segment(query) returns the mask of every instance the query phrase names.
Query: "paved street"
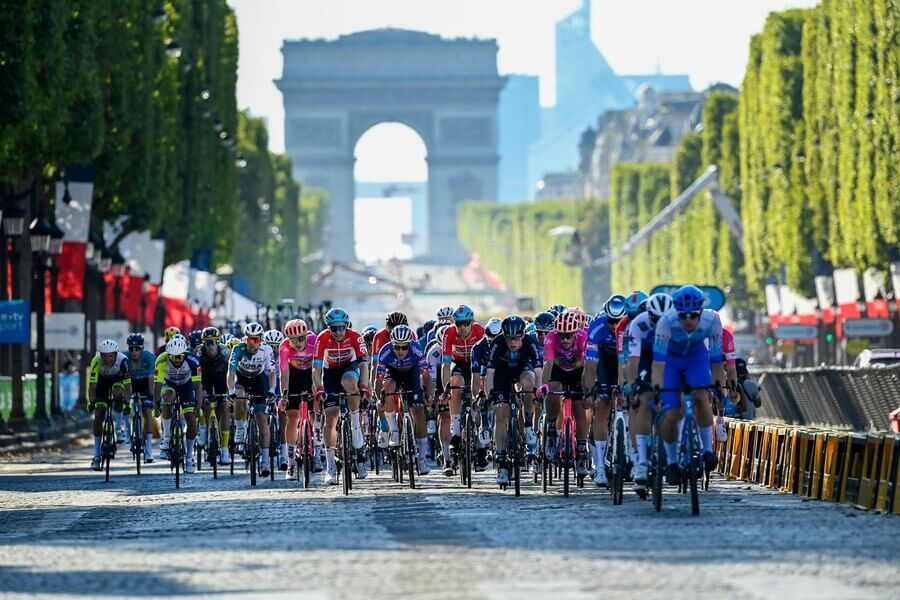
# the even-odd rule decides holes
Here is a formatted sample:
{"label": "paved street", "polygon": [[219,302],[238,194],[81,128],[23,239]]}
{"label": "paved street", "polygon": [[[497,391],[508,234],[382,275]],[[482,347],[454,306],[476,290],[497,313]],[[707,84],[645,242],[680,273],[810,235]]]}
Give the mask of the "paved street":
{"label": "paved street", "polygon": [[608,593],[617,598],[882,598],[895,597],[900,556],[900,519],[802,499],[718,479],[701,498],[701,517],[691,517],[687,497],[668,496],[662,515],[653,513],[651,505],[629,494],[624,505],[613,507],[608,494],[587,487],[564,499],[559,490],[546,496],[531,483],[522,499],[499,491],[485,472],[470,492],[434,473],[423,478],[421,489],[400,488],[385,474],[359,483],[348,499],[342,496],[339,487],[302,490],[294,481],[265,481],[252,490],[245,474],[213,480],[209,470],[192,475],[177,493],[167,467],[157,462],[138,477],[121,454],[110,483],[88,469],[88,449],[84,446],[64,452],[8,459],[0,465],[0,598],[166,597],[188,595],[198,598],[426,598],[430,600],[478,598],[598,598]]}

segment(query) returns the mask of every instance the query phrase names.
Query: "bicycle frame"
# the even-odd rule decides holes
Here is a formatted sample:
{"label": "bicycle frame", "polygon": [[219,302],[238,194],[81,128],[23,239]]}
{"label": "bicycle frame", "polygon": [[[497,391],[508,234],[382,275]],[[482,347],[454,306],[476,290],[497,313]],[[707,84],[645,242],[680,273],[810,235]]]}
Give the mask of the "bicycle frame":
{"label": "bicycle frame", "polygon": [[472,488],[472,479],[474,455],[474,447],[476,443],[474,423],[472,412],[472,399],[471,386],[467,384],[460,386],[453,386],[449,384],[445,388],[447,393],[455,389],[461,390],[460,398],[461,404],[461,414],[465,420],[461,431],[462,447],[459,455],[455,457],[459,472],[462,484],[469,488]]}

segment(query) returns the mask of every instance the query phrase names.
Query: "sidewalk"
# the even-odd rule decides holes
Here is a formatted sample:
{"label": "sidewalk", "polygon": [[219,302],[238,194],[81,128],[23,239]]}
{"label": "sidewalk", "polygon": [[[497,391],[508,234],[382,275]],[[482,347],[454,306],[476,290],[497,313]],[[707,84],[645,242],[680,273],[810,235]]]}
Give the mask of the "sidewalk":
{"label": "sidewalk", "polygon": [[11,433],[0,433],[0,456],[10,455],[62,448],[89,434],[93,417],[78,408],[63,415],[51,417],[42,422],[30,421],[24,430]]}

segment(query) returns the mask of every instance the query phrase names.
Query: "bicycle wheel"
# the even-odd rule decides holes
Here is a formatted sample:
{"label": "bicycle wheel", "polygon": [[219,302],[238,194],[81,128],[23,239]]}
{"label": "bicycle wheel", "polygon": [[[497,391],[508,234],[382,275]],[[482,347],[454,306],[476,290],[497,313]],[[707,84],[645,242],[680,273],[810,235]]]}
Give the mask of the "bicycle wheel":
{"label": "bicycle wheel", "polygon": [[279,432],[277,415],[270,415],[269,420],[269,451],[270,480],[274,482],[275,476],[276,457],[278,454],[278,442]]}
{"label": "bicycle wheel", "polygon": [[571,425],[568,421],[564,424],[563,433],[563,452],[561,452],[562,464],[561,463],[563,482],[563,492],[565,497],[569,497],[570,485],[570,472],[573,460],[572,451],[573,442],[572,437]]}
{"label": "bicycle wheel", "polygon": [[251,486],[257,486],[258,456],[258,425],[256,422],[255,415],[253,415],[249,424],[247,439],[247,447],[248,465],[250,472],[250,480]]}
{"label": "bicycle wheel", "polygon": [[[310,484],[311,473],[312,447],[312,433],[309,421],[305,420],[301,438],[301,445],[303,487],[308,488]],[[299,475],[300,469],[297,469]]]}
{"label": "bicycle wheel", "polygon": [[218,420],[213,412],[210,417],[207,440],[207,456],[213,472],[214,479],[217,479],[217,472],[219,448],[219,441]]}
{"label": "bicycle wheel", "polygon": [[474,423],[470,411],[467,411],[465,427],[465,434],[463,458],[464,462],[465,483],[468,488],[472,488],[473,481],[473,471],[474,455],[473,448],[475,441]]}
{"label": "bicycle wheel", "polygon": [[[613,478],[612,482],[613,494],[613,504],[618,505],[622,504],[624,495],[624,482],[626,466],[625,443],[624,423],[618,419],[616,423],[615,440],[615,465],[613,471]],[[602,461],[596,468],[605,468],[605,464]]]}
{"label": "bicycle wheel", "polygon": [[341,435],[342,473],[343,491],[344,495],[348,495],[352,487],[352,468],[350,462],[350,449],[351,445],[350,440],[349,423],[346,418],[341,418]]}
{"label": "bicycle wheel", "polygon": [[142,428],[142,417],[140,413],[140,409],[138,409],[132,420],[132,431],[131,440],[132,452],[135,463],[137,475],[141,475],[141,464],[142,460],[144,435]]}
{"label": "bicycle wheel", "polygon": [[699,515],[700,510],[699,503],[698,480],[700,469],[700,464],[696,450],[695,441],[695,424],[693,420],[689,418],[685,421],[685,434],[687,437],[687,446],[688,466],[687,470],[688,486],[690,493],[691,509],[692,515]]}
{"label": "bicycle wheel", "polygon": [[[510,475],[513,481],[515,496],[520,496],[520,482],[521,470],[519,434],[519,427],[517,410],[513,409],[510,412],[510,421],[508,425],[509,438],[508,442],[510,461]],[[511,402],[517,402],[514,398]]]}
{"label": "bicycle wheel", "polygon": [[652,435],[652,453],[651,457],[652,475],[652,488],[653,504],[656,512],[660,512],[662,505],[663,482],[665,459],[664,448],[661,436],[656,431]]}
{"label": "bicycle wheel", "polygon": [[234,441],[235,435],[235,421],[233,417],[229,427],[229,441],[228,446],[229,452],[231,459],[229,466],[229,472],[232,477],[234,474],[234,465],[237,459],[235,452],[236,448],[236,445]]}

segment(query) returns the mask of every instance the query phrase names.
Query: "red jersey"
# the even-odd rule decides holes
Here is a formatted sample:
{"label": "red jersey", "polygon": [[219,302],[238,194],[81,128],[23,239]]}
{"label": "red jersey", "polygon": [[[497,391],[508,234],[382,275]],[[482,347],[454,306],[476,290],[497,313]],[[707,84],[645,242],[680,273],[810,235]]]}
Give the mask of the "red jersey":
{"label": "red jersey", "polygon": [[329,329],[324,329],[316,338],[313,367],[323,367],[328,369],[345,367],[355,363],[365,361],[367,357],[366,345],[363,338],[356,330],[348,329],[343,339],[338,341],[334,338]]}
{"label": "red jersey", "polygon": [[[386,344],[390,342],[390,334],[386,327],[377,332],[373,339],[372,346],[372,359],[373,363],[377,362],[380,351]],[[416,335],[413,331],[413,341],[416,341]]]}
{"label": "red jersey", "polygon": [[616,342],[616,348],[619,359],[622,362],[627,362],[628,358],[625,348],[625,339],[630,319],[626,314],[616,325],[614,331]]}
{"label": "red jersey", "polygon": [[482,338],[485,332],[484,327],[478,323],[473,323],[470,334],[467,338],[463,339],[459,333],[456,325],[451,325],[445,330],[442,348],[443,362],[467,363],[471,362],[472,349]]}

